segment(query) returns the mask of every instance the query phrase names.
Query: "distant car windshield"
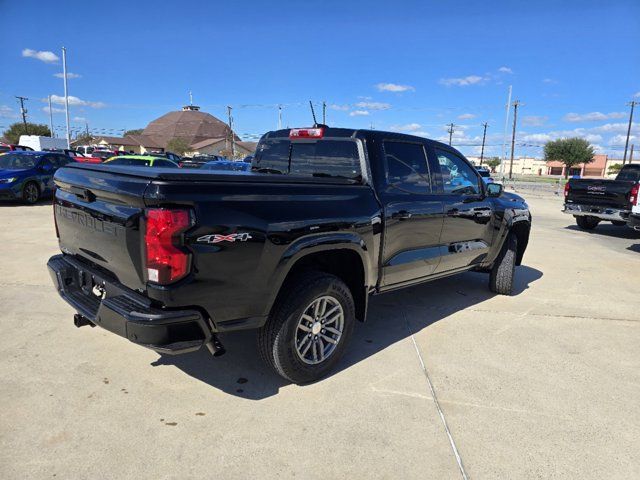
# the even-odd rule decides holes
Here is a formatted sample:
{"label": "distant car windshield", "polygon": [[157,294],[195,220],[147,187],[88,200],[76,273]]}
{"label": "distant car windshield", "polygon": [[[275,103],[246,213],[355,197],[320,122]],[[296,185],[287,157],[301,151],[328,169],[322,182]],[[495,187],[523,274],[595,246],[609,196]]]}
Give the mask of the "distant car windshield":
{"label": "distant car windshield", "polygon": [[122,157],[123,158],[115,158],[107,162],[106,161],[106,165],[131,166],[147,166],[147,167],[151,165],[151,160],[147,159],[138,159]]}
{"label": "distant car windshield", "polygon": [[36,164],[40,157],[33,155],[25,155],[8,153],[4,155],[0,156],[0,169],[17,170],[34,168]]}
{"label": "distant car windshield", "polygon": [[480,175],[482,177],[486,177],[484,178],[490,177],[490,171],[482,169],[477,169],[477,171]]}

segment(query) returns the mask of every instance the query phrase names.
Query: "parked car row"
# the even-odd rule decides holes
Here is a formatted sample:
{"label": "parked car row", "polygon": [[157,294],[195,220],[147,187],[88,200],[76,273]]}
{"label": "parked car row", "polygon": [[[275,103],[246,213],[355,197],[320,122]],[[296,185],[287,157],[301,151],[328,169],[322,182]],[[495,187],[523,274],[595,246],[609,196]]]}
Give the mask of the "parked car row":
{"label": "parked car row", "polygon": [[623,166],[615,179],[578,179],[572,178],[565,186],[564,192],[565,200],[563,212],[574,216],[577,224],[581,229],[588,230],[594,229],[602,222],[610,222],[614,225],[621,226],[626,225],[640,231],[640,203],[638,198],[640,194],[640,164],[628,164]]}

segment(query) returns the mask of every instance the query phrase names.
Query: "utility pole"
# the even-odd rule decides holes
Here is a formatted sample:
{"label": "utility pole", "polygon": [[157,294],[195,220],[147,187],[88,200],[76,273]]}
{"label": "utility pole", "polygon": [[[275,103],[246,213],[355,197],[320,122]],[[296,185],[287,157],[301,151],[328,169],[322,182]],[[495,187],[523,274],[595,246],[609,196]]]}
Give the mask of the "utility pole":
{"label": "utility pole", "polygon": [[25,131],[25,135],[29,135],[27,122],[26,119],[27,110],[24,107],[24,101],[28,100],[28,98],[20,96],[16,96],[15,99],[16,97],[19,101],[21,106],[21,113],[23,121]]}
{"label": "utility pole", "polygon": [[63,73],[64,86],[65,106],[66,124],[66,128],[67,148],[70,148],[70,131],[69,112],[68,89],[68,83],[66,63],[66,48],[62,46]]}
{"label": "utility pole", "polygon": [[85,136],[88,137],[89,135],[89,131],[88,122],[85,122]]}
{"label": "utility pole", "polygon": [[636,105],[640,104],[640,102],[634,101],[632,101],[627,104],[631,107],[630,112],[628,128],[626,139],[624,154],[623,161],[623,165],[625,164],[627,155],[627,151],[629,143],[630,134],[632,126],[632,124],[634,109],[635,105]]}
{"label": "utility pole", "polygon": [[50,133],[52,138],[55,138],[54,130],[53,127],[52,112],[51,95],[49,95],[48,98],[49,111],[50,129]]}
{"label": "utility pole", "polygon": [[448,128],[449,127],[447,131],[449,134],[449,144],[451,147],[452,143],[452,135],[454,131],[454,126],[456,126],[452,123],[448,124]]}
{"label": "utility pole", "polygon": [[483,160],[485,143],[486,137],[486,133],[488,125],[488,124],[486,121],[483,125],[484,128],[483,135],[482,143],[480,161],[480,166],[482,166]]}
{"label": "utility pole", "polygon": [[282,129],[282,105],[278,105],[278,130]]}
{"label": "utility pole", "polygon": [[634,146],[634,144],[631,144],[629,160],[630,165],[631,164],[633,160]]}
{"label": "utility pole", "polygon": [[509,173],[509,179],[512,179],[512,170],[514,157],[515,139],[516,134],[517,114],[518,105],[522,105],[518,99],[513,102],[514,111],[514,115],[512,135],[511,148],[510,162]]}
{"label": "utility pole", "polygon": [[509,116],[511,103],[512,91],[512,87],[510,84],[508,91],[508,100],[506,104],[505,122],[504,129],[502,151],[502,155],[500,167],[500,173],[503,179],[504,177],[504,171],[506,160],[506,149],[508,130]]}
{"label": "utility pole", "polygon": [[231,153],[233,159],[235,156],[235,142],[233,130],[233,126],[232,107],[227,105],[228,121],[229,130],[231,149]]}
{"label": "utility pole", "polygon": [[322,106],[322,110],[323,122],[322,120],[323,125],[326,125],[326,103],[327,102],[323,101]]}

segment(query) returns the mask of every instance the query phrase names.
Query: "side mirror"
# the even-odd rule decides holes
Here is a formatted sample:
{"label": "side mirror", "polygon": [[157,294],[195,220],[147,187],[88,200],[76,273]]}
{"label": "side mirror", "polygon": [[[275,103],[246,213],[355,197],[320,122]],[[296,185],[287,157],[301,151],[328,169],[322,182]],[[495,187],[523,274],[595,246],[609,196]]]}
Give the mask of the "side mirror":
{"label": "side mirror", "polygon": [[496,183],[490,183],[486,185],[487,193],[488,197],[499,197],[503,192],[504,188],[502,184]]}

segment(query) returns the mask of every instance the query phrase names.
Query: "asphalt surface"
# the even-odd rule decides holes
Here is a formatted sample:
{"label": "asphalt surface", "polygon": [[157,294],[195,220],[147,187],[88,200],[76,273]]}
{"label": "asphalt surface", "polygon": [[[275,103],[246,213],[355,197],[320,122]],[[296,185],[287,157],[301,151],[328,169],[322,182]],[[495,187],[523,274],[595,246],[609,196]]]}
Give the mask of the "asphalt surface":
{"label": "asphalt surface", "polygon": [[516,293],[512,298],[490,294],[487,274],[469,273],[373,298],[368,322],[357,327],[351,348],[335,373],[317,384],[301,387],[285,383],[258,360],[254,331],[223,337],[228,354],[214,360],[205,351],[178,357],[161,356],[97,328],[74,328],[71,309],[55,293],[44,264],[57,249],[49,201],[34,207],[0,204],[0,406],[0,478],[138,479],[143,478],[346,478],[459,479],[516,478],[627,479],[640,477],[640,235],[630,229],[602,224],[593,232],[578,231],[572,218],[560,213],[561,199],[547,192],[531,191],[527,197],[535,220],[523,267],[517,268]]}

